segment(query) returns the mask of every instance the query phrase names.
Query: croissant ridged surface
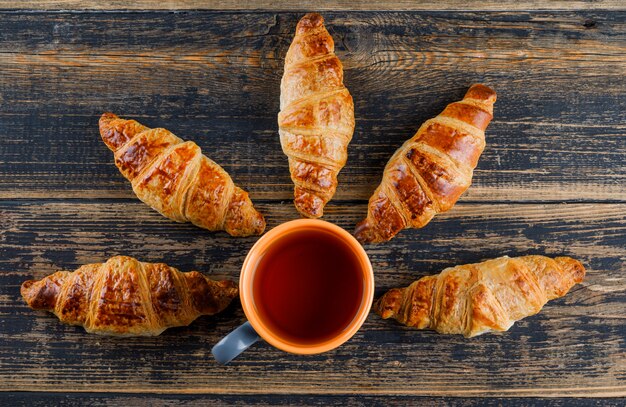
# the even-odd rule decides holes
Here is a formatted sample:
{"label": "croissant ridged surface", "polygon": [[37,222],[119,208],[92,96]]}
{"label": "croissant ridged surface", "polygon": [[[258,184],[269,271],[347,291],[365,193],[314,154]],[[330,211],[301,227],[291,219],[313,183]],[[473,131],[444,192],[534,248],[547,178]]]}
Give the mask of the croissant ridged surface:
{"label": "croissant ridged surface", "polygon": [[413,137],[405,142],[390,159],[384,170],[382,181],[369,200],[367,217],[356,226],[355,237],[364,243],[388,241],[404,228],[422,228],[437,214],[451,209],[458,199],[470,186],[474,169],[485,146],[485,131],[493,116],[493,106],[496,100],[496,92],[482,84],[474,84],[468,91],[462,101],[449,104],[441,114],[425,122]]}
{"label": "croissant ridged surface", "polygon": [[279,131],[282,149],[288,157],[291,176],[294,186],[294,204],[301,215],[311,218],[317,218],[323,215],[324,206],[333,196],[336,190],[338,173],[345,165],[347,158],[347,148],[353,134],[355,125],[353,99],[343,83],[343,67],[334,52],[334,41],[324,26],[324,18],[318,14],[312,13],[304,16],[298,23],[295,36],[286,56],[284,72],[281,83],[280,110],[278,117]]}
{"label": "croissant ridged surface", "polygon": [[132,184],[133,190],[138,198],[165,216],[178,222],[190,222],[198,226],[212,231],[223,230],[234,236],[260,235],[265,230],[265,219],[254,207],[246,192],[234,184],[231,178],[223,168],[202,154],[201,150],[194,142],[182,140],[164,128],[148,128],[133,120],[125,120],[111,113],[104,113],[99,120],[100,132],[103,140],[114,153],[116,165],[120,171]]}
{"label": "croissant ridged surface", "polygon": [[557,257],[553,259],[543,256],[533,255],[513,258],[505,256],[480,263],[463,265],[446,269],[437,275],[423,277],[405,288],[390,290],[379,299],[374,306],[374,311],[384,318],[394,318],[402,324],[420,329],[431,329],[444,334],[462,334],[466,337],[472,337],[487,332],[508,330],[515,321],[538,313],[547,301],[563,296],[576,284],[583,280],[585,273],[583,265],[577,260],[567,257]]}
{"label": "croissant ridged surface", "polygon": [[40,280],[28,280],[21,285],[21,294],[31,308],[53,312],[63,323],[83,326],[87,332],[105,335],[128,336],[157,336],[167,328],[187,325],[201,315],[213,315],[223,310],[239,294],[236,283],[229,281],[214,281],[195,271],[185,273],[161,263],[144,263],[126,256],[116,256],[103,263],[85,265],[73,272],[59,271]]}

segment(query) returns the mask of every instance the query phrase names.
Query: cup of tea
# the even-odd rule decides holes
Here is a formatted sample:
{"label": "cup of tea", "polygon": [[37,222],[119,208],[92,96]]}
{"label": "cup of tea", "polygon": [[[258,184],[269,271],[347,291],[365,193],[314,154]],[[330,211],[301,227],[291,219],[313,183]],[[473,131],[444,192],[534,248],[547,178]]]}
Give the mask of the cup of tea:
{"label": "cup of tea", "polygon": [[278,349],[295,354],[312,354],[326,352],[339,346],[351,338],[363,324],[371,308],[374,292],[374,280],[372,266],[365,251],[355,238],[342,228],[331,223],[314,219],[301,219],[288,222],[274,228],[259,239],[249,252],[243,264],[240,277],[240,300],[248,321],[226,336],[212,348],[212,353],[217,361],[224,364],[229,362],[261,338]]}

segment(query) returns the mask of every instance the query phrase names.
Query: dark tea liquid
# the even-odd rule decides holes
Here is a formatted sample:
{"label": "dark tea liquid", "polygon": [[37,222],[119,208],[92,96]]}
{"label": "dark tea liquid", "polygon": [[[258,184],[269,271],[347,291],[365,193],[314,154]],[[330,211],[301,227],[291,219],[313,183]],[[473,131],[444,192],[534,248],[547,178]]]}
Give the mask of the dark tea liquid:
{"label": "dark tea liquid", "polygon": [[314,229],[295,231],[280,238],[261,256],[255,272],[253,290],[253,300],[258,313],[268,327],[282,338],[296,344],[313,344],[320,343],[337,336],[351,323],[361,304],[364,287],[360,262],[349,246],[338,237],[326,231]]}

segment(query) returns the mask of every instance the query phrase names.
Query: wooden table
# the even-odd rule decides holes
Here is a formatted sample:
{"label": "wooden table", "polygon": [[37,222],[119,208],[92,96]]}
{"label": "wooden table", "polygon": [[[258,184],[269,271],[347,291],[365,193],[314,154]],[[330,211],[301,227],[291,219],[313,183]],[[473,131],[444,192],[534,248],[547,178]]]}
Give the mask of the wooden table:
{"label": "wooden table", "polygon": [[[622,1],[487,1],[468,11],[464,1],[396,1],[373,6],[364,1],[302,2],[292,5],[263,0],[243,12],[239,1],[137,1],[132,11],[122,0],[104,7],[99,1],[0,1],[0,374],[1,404],[173,404],[177,402],[318,405],[373,404],[544,404],[555,405],[622,404],[626,391],[626,4]],[[266,344],[257,344],[229,366],[218,366],[209,355],[211,346],[246,319],[237,303],[217,317],[203,317],[186,328],[171,329],[156,338],[116,339],[88,335],[81,328],[62,325],[51,315],[30,310],[19,297],[21,281],[124,253],[148,261],[164,261],[184,271],[195,269],[219,277],[237,279],[243,259],[256,238],[237,239],[170,221],[137,200],[98,135],[97,120],[102,111],[112,111],[196,141],[206,153],[224,166],[266,215],[269,228],[296,217],[286,157],[281,152],[276,121],[284,56],[303,10],[322,10],[345,67],[346,84],[354,96],[357,126],[335,199],[328,205],[326,219],[350,230],[361,217],[389,156],[424,120],[438,114],[446,104],[459,99],[472,82],[485,82],[498,90],[495,118],[487,132],[487,146],[476,171],[473,185],[454,208],[420,230],[406,231],[389,243],[367,246],[376,274],[377,295],[449,266],[505,255],[539,254],[576,256],[588,267],[587,279],[564,298],[549,303],[540,314],[518,322],[507,333],[467,339],[408,329],[372,314],[358,334],[344,346],[327,354],[305,357],[281,353]]]}

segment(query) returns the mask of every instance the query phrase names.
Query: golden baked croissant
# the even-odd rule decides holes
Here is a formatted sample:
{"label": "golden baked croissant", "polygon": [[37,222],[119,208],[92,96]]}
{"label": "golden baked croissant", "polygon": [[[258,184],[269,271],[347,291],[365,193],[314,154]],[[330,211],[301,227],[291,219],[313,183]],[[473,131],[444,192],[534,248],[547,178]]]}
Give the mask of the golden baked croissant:
{"label": "golden baked croissant", "polygon": [[390,159],[385,168],[382,181],[369,200],[367,217],[356,226],[355,237],[363,243],[388,241],[404,228],[422,228],[437,214],[451,209],[459,198],[470,186],[474,169],[485,146],[485,130],[492,118],[496,94],[493,90],[483,85],[475,84],[468,91],[462,101],[449,104],[441,114],[425,122],[413,137],[404,143]]}
{"label": "golden baked croissant", "polygon": [[122,119],[111,113],[104,113],[99,120],[100,132],[103,140],[114,153],[115,162],[121,173],[132,183],[133,191],[144,202],[165,216],[178,222],[191,222],[198,226],[212,231],[223,230],[234,236],[248,236],[262,233],[265,228],[265,219],[254,207],[246,192],[235,185],[226,171],[217,164],[202,154],[200,149],[194,142],[182,140],[164,128],[148,128],[133,120]]}
{"label": "golden baked croissant", "polygon": [[87,332],[105,335],[130,336],[157,336],[167,328],[187,325],[201,315],[213,315],[223,310],[239,294],[236,283],[229,281],[214,281],[195,271],[185,273],[161,263],[144,263],[125,256],[116,256],[103,263],[85,265],[73,272],[59,271],[38,281],[30,280],[24,282],[21,287],[21,295],[32,309],[51,311],[64,323],[83,326]]}
{"label": "golden baked croissant", "polygon": [[548,301],[565,295],[571,287],[583,280],[585,273],[583,265],[577,260],[567,257],[557,257],[553,259],[542,256],[527,256],[512,258],[506,256],[480,263],[463,265],[445,269],[438,275],[423,277],[405,288],[390,290],[379,299],[374,306],[374,311],[384,318],[394,318],[405,325],[421,329],[432,329],[444,334],[462,334],[466,337],[472,337],[487,332],[508,330],[515,321],[539,312]]}
{"label": "golden baked croissant", "polygon": [[312,218],[317,218],[323,215],[323,207],[334,195],[337,185],[337,175],[347,161],[347,147],[352,137],[355,125],[353,99],[343,83],[343,66],[334,53],[334,41],[324,26],[323,16],[312,13],[304,16],[297,25],[295,36],[286,56],[284,72],[281,83],[280,111],[278,117],[279,131],[282,148],[289,159],[289,166],[292,180],[294,184],[294,204],[301,215]]}

